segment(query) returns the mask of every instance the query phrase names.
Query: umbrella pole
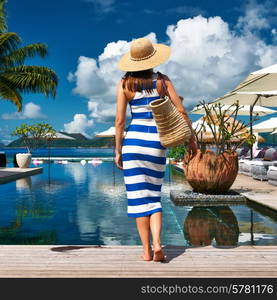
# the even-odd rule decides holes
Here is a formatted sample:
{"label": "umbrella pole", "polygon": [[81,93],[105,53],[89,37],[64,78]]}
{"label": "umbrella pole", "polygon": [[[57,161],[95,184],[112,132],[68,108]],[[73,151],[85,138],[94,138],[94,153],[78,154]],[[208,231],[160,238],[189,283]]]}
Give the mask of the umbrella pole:
{"label": "umbrella pole", "polygon": [[115,187],[115,135],[113,138],[113,183]]}
{"label": "umbrella pole", "polygon": [[255,245],[254,240],[254,234],[253,230],[254,228],[253,215],[253,211],[251,208],[250,215],[251,225],[250,229],[251,239],[251,245]]}
{"label": "umbrella pole", "polygon": [[[253,123],[253,109],[254,105],[251,105],[250,108],[250,135],[252,138],[253,132],[253,127],[252,129]],[[254,159],[253,158],[253,145],[251,145],[250,154],[250,160]]]}
{"label": "umbrella pole", "polygon": [[50,186],[50,149],[49,140],[47,140],[48,150],[48,183]]}
{"label": "umbrella pole", "polygon": [[[260,97],[260,95],[257,95],[257,97],[253,103],[254,104],[250,105],[250,125],[249,123],[250,127],[250,135],[252,138],[253,132],[253,110],[255,105]],[[253,158],[253,145],[251,145],[250,154],[250,160],[254,159]]]}

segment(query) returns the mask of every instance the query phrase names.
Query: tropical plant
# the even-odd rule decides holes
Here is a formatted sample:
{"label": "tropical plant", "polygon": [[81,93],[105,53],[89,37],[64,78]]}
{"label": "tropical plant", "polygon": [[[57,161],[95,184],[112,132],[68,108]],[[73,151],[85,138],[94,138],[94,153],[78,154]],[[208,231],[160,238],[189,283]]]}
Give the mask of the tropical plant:
{"label": "tropical plant", "polygon": [[21,124],[22,125],[16,127],[12,134],[13,136],[17,136],[22,139],[27,148],[28,152],[30,153],[43,145],[47,142],[51,140],[56,137],[56,132],[51,125],[42,122],[41,123],[33,124],[35,125]]}
{"label": "tropical plant", "polygon": [[[205,111],[205,115],[199,123],[194,130],[198,146],[201,151],[205,152],[207,144],[212,144],[215,148],[217,154],[222,154],[224,151],[229,150],[233,152],[239,147],[243,144],[253,145],[257,137],[253,134],[251,135],[248,129],[249,124],[247,124],[243,121],[237,121],[238,112],[241,107],[237,102],[223,109],[223,105],[219,103],[213,104],[208,104],[203,101],[199,103]],[[254,121],[257,120],[257,116],[254,116]]]}
{"label": "tropical plant", "polygon": [[185,146],[183,145],[179,145],[171,147],[169,152],[168,155],[169,158],[173,158],[173,159],[178,161],[183,159],[184,156],[187,152],[187,150]]}
{"label": "tropical plant", "polygon": [[6,8],[5,10],[6,0],[0,0],[0,99],[8,100],[15,104],[19,112],[22,110],[22,93],[42,93],[46,95],[55,97],[58,80],[56,73],[52,70],[43,66],[36,66],[24,65],[24,61],[28,58],[39,56],[43,58],[48,54],[47,45],[40,43],[35,43],[20,47],[22,40],[15,32],[8,32],[8,29],[6,21]]}
{"label": "tropical plant", "polygon": [[[255,142],[255,135],[251,135],[245,122],[237,120],[238,111],[242,107],[237,103],[231,105],[226,109],[220,104],[207,104],[204,101],[200,102],[205,112],[205,116],[198,122],[198,126],[194,130],[199,150],[192,154],[190,153],[184,157],[184,173],[188,182],[191,186],[194,192],[208,194],[223,194],[228,191],[236,179],[238,172],[238,158],[236,150],[241,145],[245,143],[252,144]],[[208,144],[211,145],[210,149],[206,149]]]}

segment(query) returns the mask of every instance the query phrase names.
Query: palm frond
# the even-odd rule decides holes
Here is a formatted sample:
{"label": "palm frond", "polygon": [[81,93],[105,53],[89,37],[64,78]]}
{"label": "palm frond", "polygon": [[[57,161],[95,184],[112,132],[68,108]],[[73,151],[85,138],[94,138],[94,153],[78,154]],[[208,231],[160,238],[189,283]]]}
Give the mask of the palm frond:
{"label": "palm frond", "polygon": [[10,52],[11,52],[17,49],[18,46],[21,41],[20,37],[15,33],[11,32],[7,32],[9,33],[1,33],[0,36],[0,52],[2,56],[10,54]]}
{"label": "palm frond", "polygon": [[0,97],[3,101],[3,99],[10,101],[15,104],[19,112],[20,111],[22,110],[22,98],[20,94],[18,93],[16,89],[10,87],[10,83],[7,79],[0,76]]}
{"label": "palm frond", "polygon": [[6,11],[5,7],[6,3],[6,0],[0,0],[0,32],[5,32],[7,30],[6,15]]}
{"label": "palm frond", "polygon": [[17,107],[19,111],[22,109],[22,100],[21,93],[42,93],[47,96],[51,95],[55,98],[58,82],[58,78],[55,72],[47,67],[37,66],[25,66],[24,62],[26,58],[31,58],[37,55],[44,58],[47,54],[47,45],[40,43],[35,43],[24,46],[20,48],[21,38],[15,33],[6,31],[8,31],[6,20],[6,0],[0,0],[0,99],[5,99],[13,102]]}
{"label": "palm frond", "polygon": [[48,53],[47,49],[47,45],[46,45],[42,43],[33,43],[35,44],[30,44],[28,45],[15,50],[9,54],[5,56],[0,56],[0,65],[5,68],[6,67],[12,67],[17,66],[24,63],[25,59],[28,58],[35,57],[37,54],[41,57],[45,57]]}
{"label": "palm frond", "polygon": [[52,70],[46,67],[36,66],[19,66],[17,67],[9,68],[2,73],[2,76],[8,80],[11,84],[11,88],[16,88],[19,92],[23,92],[30,93],[28,92],[37,93],[43,93],[48,96],[51,95],[55,98],[58,81],[56,73]]}

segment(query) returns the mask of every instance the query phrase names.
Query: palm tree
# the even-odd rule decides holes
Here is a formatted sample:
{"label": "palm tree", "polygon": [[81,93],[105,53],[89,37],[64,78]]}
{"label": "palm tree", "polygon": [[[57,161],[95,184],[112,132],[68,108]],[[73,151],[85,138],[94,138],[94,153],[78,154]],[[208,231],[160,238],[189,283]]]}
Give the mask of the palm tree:
{"label": "palm tree", "polygon": [[19,47],[21,43],[21,39],[15,32],[8,32],[6,20],[6,9],[5,11],[6,0],[0,0],[0,99],[10,101],[16,105],[18,111],[22,111],[22,93],[42,93],[46,95],[55,97],[58,80],[56,73],[52,70],[46,67],[40,66],[34,66],[24,65],[25,59],[38,55],[43,58],[47,55],[47,45],[40,43],[31,44],[21,47]]}

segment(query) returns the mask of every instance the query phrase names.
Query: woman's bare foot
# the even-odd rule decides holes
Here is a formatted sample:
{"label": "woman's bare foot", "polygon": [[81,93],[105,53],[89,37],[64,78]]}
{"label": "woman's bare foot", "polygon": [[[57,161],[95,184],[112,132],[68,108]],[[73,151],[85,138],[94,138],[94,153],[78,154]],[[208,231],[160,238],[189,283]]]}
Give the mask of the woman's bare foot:
{"label": "woman's bare foot", "polygon": [[164,262],[166,259],[166,257],[165,257],[162,249],[161,246],[157,246],[155,247],[154,248],[154,253],[153,260],[157,262]]}
{"label": "woman's bare foot", "polygon": [[150,249],[148,250],[144,250],[144,252],[142,256],[143,260],[146,261],[151,261],[153,258],[152,250]]}

